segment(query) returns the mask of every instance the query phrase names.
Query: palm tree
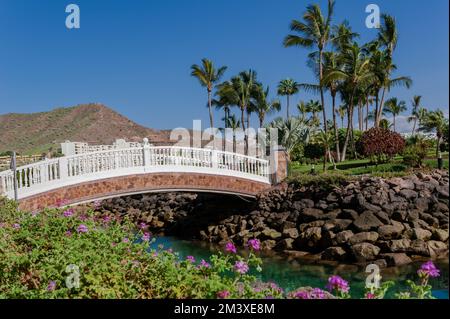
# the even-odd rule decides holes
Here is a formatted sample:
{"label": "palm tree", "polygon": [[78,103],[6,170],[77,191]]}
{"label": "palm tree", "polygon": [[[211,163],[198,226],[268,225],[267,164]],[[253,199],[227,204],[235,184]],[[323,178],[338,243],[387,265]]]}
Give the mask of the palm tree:
{"label": "palm tree", "polygon": [[210,127],[213,128],[214,126],[213,120],[212,105],[212,91],[214,87],[214,84],[218,82],[223,75],[227,68],[226,66],[221,67],[216,70],[213,64],[213,62],[205,58],[203,58],[201,66],[195,64],[191,66],[191,76],[196,77],[199,81],[202,86],[207,88],[208,98],[208,103],[210,123]]}
{"label": "palm tree", "polygon": [[268,128],[275,128],[278,132],[278,143],[285,148],[289,158],[290,159],[292,152],[297,145],[301,143],[308,143],[311,133],[311,128],[307,126],[305,122],[300,119],[296,117],[291,117],[286,120],[282,118],[278,118],[271,122],[268,126]]}
{"label": "palm tree", "polygon": [[392,114],[393,116],[393,125],[394,133],[396,130],[396,116],[400,115],[403,112],[407,109],[405,101],[402,101],[398,102],[398,99],[394,97],[386,101],[385,105],[386,107],[386,112]]}
{"label": "palm tree", "polygon": [[443,135],[444,130],[446,125],[448,125],[448,119],[445,118],[443,113],[440,109],[435,111],[431,111],[426,113],[426,115],[423,120],[419,129],[426,132],[430,132],[435,131],[436,133],[437,144],[436,145],[436,154],[438,161],[438,168],[441,170],[443,166],[441,149],[440,148],[441,142]]}
{"label": "palm tree", "polygon": [[309,110],[307,106],[304,101],[300,101],[297,105],[297,108],[300,115],[300,119],[303,121],[306,121],[306,116],[309,112]]}
{"label": "palm tree", "polygon": [[342,105],[336,109],[336,112],[339,116],[341,120],[341,127],[344,128],[344,118],[347,112],[347,107],[346,105]]}
{"label": "palm tree", "polygon": [[239,75],[232,77],[230,81],[227,81],[219,85],[218,89],[222,97],[227,100],[227,103],[231,105],[235,105],[239,107],[241,112],[241,118],[240,122],[244,132],[245,148],[246,155],[248,151],[248,137],[246,132],[245,123],[245,114],[250,113],[248,109],[252,106],[250,106],[251,98],[256,86],[258,83],[256,79],[256,72],[252,70],[247,71],[239,72]]}
{"label": "palm tree", "polygon": [[297,94],[299,91],[299,84],[295,81],[291,79],[288,78],[280,81],[278,87],[278,95],[282,96],[286,96],[287,100],[287,106],[286,110],[287,114],[287,118],[291,117],[290,116],[289,112],[290,100],[290,96],[293,95]]}
{"label": "palm tree", "polygon": [[327,158],[331,158],[330,159],[333,165],[333,169],[336,170],[336,165],[333,157],[330,153],[330,148],[333,144],[334,142],[334,138],[333,134],[329,134],[332,132],[326,132],[322,129],[315,137],[317,142],[324,148],[325,152],[323,162],[323,171],[325,172],[327,169]]}
{"label": "palm tree", "polygon": [[398,33],[395,18],[386,14],[382,14],[382,24],[379,30],[378,39],[378,45],[386,49],[384,52],[380,53],[382,60],[382,64],[377,66],[382,68],[377,71],[378,81],[382,90],[381,100],[376,115],[375,126],[378,128],[384,106],[384,102],[386,91],[389,91],[392,86],[401,85],[409,88],[412,84],[412,80],[408,77],[400,77],[393,79],[390,78],[391,74],[397,67],[393,64],[393,54],[398,42]]}
{"label": "palm tree", "polygon": [[230,110],[233,105],[228,100],[225,96],[222,96],[222,94],[219,90],[215,93],[218,97],[218,99],[213,99],[211,104],[215,106],[217,110],[223,109],[224,113],[224,117],[222,119],[224,122],[224,127],[227,128],[227,120],[230,115]]}
{"label": "palm tree", "polygon": [[416,129],[419,111],[421,108],[421,100],[422,96],[414,96],[412,100],[412,111],[411,115],[408,119],[408,122],[412,122],[411,121],[415,124],[413,124],[412,135],[414,136],[416,132]]}
{"label": "palm tree", "polygon": [[306,105],[306,108],[309,113],[312,113],[312,124],[315,125],[319,126],[320,124],[320,120],[318,116],[316,115],[322,111],[322,106],[319,101],[310,100]]}
{"label": "palm tree", "polygon": [[236,153],[236,131],[240,128],[241,124],[239,120],[235,118],[237,117],[233,114],[226,119],[226,126],[232,130],[233,134],[233,152]]}
{"label": "palm tree", "polygon": [[383,117],[380,121],[379,127],[384,129],[389,130],[392,126],[392,125],[388,119],[384,118]]}
{"label": "palm tree", "polygon": [[263,126],[266,115],[276,112],[280,111],[281,107],[281,103],[277,100],[269,101],[268,99],[269,91],[269,87],[265,88],[261,85],[257,85],[255,91],[253,95],[252,103],[252,107],[258,115],[260,129]]}
{"label": "palm tree", "polygon": [[363,53],[360,47],[355,43],[350,47],[348,48],[342,56],[343,69],[330,70],[327,75],[325,82],[336,80],[341,80],[345,82],[341,87],[341,91],[344,92],[347,100],[348,110],[347,109],[348,120],[347,131],[345,140],[341,155],[340,161],[344,161],[346,156],[346,152],[351,134],[353,130],[353,110],[357,91],[361,88],[370,85],[373,80],[374,76],[370,68],[370,60]]}
{"label": "palm tree", "polygon": [[306,11],[303,16],[303,21],[293,20],[291,21],[290,30],[299,34],[290,34],[285,37],[284,42],[284,46],[287,47],[298,46],[306,48],[317,47],[318,52],[319,84],[323,116],[324,130],[327,131],[327,125],[323,81],[323,53],[331,37],[331,22],[334,9],[334,0],[328,0],[328,11],[326,17],[324,16],[320,7],[316,4],[308,6]]}

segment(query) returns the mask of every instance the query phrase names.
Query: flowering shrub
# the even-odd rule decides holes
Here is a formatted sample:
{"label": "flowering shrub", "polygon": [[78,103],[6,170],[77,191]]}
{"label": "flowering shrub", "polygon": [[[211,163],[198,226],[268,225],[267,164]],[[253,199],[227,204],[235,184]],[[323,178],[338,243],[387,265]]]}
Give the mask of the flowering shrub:
{"label": "flowering shrub", "polygon": [[358,152],[362,154],[367,157],[370,157],[376,161],[376,163],[380,163],[392,158],[397,154],[401,154],[405,147],[406,143],[403,137],[399,134],[390,130],[381,128],[372,128],[365,132],[364,132],[358,144]]}
{"label": "flowering shrub", "polygon": [[[337,276],[330,277],[325,291],[320,288],[304,287],[287,293],[275,283],[258,281],[253,273],[261,270],[262,260],[257,256],[261,244],[256,238],[248,241],[249,254],[245,258],[237,254],[236,246],[230,242],[224,247],[224,251],[211,256],[208,260],[197,261],[193,255],[183,259],[168,248],[149,249],[153,239],[146,225],[134,225],[126,219],[121,220],[107,216],[99,216],[93,211],[82,211],[78,208],[62,210],[56,209],[31,213],[18,211],[15,202],[0,199],[0,299],[7,298],[218,298],[272,298],[319,299],[350,298],[350,284],[344,279]],[[418,271],[420,282],[416,284],[410,281],[411,291],[398,294],[398,298],[432,298],[428,279],[439,276],[439,271],[432,262],[427,262]],[[363,298],[369,299],[383,298],[390,285],[384,284],[378,288],[371,287]]]}

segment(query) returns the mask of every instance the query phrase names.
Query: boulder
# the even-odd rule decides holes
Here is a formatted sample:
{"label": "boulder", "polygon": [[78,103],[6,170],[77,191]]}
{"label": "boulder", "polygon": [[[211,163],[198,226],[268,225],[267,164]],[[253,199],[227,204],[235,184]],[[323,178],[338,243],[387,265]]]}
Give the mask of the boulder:
{"label": "boulder", "polygon": [[261,249],[264,250],[272,250],[276,245],[276,241],[274,240],[265,240],[261,242]]}
{"label": "boulder", "polygon": [[378,229],[378,233],[381,239],[387,240],[392,239],[397,239],[402,233],[404,229],[404,225],[400,225],[396,224],[398,225],[384,225],[379,227]]}
{"label": "boulder", "polygon": [[393,178],[387,181],[387,183],[391,186],[395,188],[396,187],[401,190],[402,189],[408,189],[413,190],[415,187],[414,183],[412,180],[408,179],[397,178]]}
{"label": "boulder", "polygon": [[350,209],[343,209],[341,213],[338,216],[338,218],[343,219],[356,220],[359,216],[358,212],[354,210]]}
{"label": "boulder", "polygon": [[383,223],[371,212],[367,211],[363,213],[353,222],[354,227],[359,231],[367,231],[378,227],[383,225]]}
{"label": "boulder", "polygon": [[351,225],[353,221],[349,219],[335,219],[335,220],[331,222],[333,222],[335,226],[333,229],[333,230],[337,232],[345,230]]}
{"label": "boulder", "polygon": [[432,237],[432,239],[443,242],[447,241],[449,237],[449,233],[448,230],[438,229],[434,229]]}
{"label": "boulder", "polygon": [[300,214],[300,218],[305,222],[309,222],[314,221],[320,219],[323,214],[323,211],[319,209],[311,208],[305,208]]}
{"label": "boulder", "polygon": [[274,229],[267,228],[262,231],[262,234],[268,238],[272,239],[276,239],[282,237],[282,234]]}
{"label": "boulder", "polygon": [[428,230],[423,229],[419,228],[411,228],[405,232],[405,236],[408,238],[413,239],[417,239],[426,241],[430,239],[432,237],[432,233]]}
{"label": "boulder", "polygon": [[279,246],[285,250],[289,250],[293,249],[294,239],[290,238],[286,238],[282,240],[276,245]]}
{"label": "boulder", "polygon": [[399,239],[397,240],[392,240],[388,242],[387,241],[387,246],[390,251],[395,253],[398,252],[409,252],[410,250],[411,244],[411,240],[409,239]]}
{"label": "boulder", "polygon": [[387,253],[385,254],[381,254],[380,257],[386,260],[388,266],[399,266],[411,263],[412,261],[410,257],[409,257],[404,253]]}
{"label": "boulder", "polygon": [[321,259],[326,260],[335,260],[342,261],[346,259],[347,253],[342,247],[330,247],[328,248],[322,252],[321,257]]}
{"label": "boulder", "polygon": [[372,244],[368,243],[358,243],[360,244],[353,245],[351,248],[353,255],[358,262],[362,262],[370,260],[374,260],[378,255],[380,251],[380,248]]}
{"label": "boulder", "polygon": [[391,223],[389,216],[386,212],[382,211],[376,212],[376,216],[383,224],[388,225]]}
{"label": "boulder", "polygon": [[374,232],[362,232],[356,234],[352,237],[350,238],[348,242],[352,245],[353,245],[364,242],[368,242],[372,243],[376,242],[379,237],[378,233]]}
{"label": "boulder", "polygon": [[298,230],[295,228],[288,228],[290,229],[285,229],[283,230],[283,234],[284,236],[289,238],[296,239],[299,235]]}
{"label": "boulder", "polygon": [[445,243],[438,241],[431,240],[427,242],[427,245],[429,250],[430,256],[434,258],[439,256],[443,256],[444,254],[448,254],[448,247]]}
{"label": "boulder", "polygon": [[336,233],[335,242],[339,245],[344,244],[348,242],[350,238],[354,236],[353,232],[350,230],[346,230],[341,232],[337,234]]}

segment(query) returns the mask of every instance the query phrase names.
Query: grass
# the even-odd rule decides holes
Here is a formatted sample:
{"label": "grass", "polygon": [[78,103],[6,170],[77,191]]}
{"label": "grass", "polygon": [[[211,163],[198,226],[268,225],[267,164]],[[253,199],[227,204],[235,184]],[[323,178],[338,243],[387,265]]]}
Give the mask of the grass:
{"label": "grass", "polygon": [[[371,163],[369,159],[363,159],[351,160],[336,164],[337,171],[334,171],[332,165],[328,164],[327,169],[330,172],[339,173],[345,175],[355,176],[368,174],[373,176],[386,177],[386,178],[403,176],[408,174],[411,170],[411,168],[404,164],[402,156],[396,156],[391,162],[377,165]],[[290,164],[290,175],[295,176],[301,175],[304,176],[312,171],[313,167],[316,173],[323,173],[323,163],[311,164],[302,164],[295,162]],[[426,158],[423,162],[426,168],[435,169],[437,168],[437,160],[433,154],[433,158]],[[444,169],[449,169],[449,153],[447,152],[443,153],[444,162],[443,163]]]}

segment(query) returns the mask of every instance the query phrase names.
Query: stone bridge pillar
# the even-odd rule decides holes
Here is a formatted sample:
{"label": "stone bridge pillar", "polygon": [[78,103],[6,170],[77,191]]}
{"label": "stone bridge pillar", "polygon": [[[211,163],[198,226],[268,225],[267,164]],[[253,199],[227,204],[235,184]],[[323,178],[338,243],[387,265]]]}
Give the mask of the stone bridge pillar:
{"label": "stone bridge pillar", "polygon": [[278,184],[284,180],[288,175],[288,164],[289,162],[288,155],[284,147],[280,146],[273,146],[270,150],[270,163],[271,181],[272,185]]}

